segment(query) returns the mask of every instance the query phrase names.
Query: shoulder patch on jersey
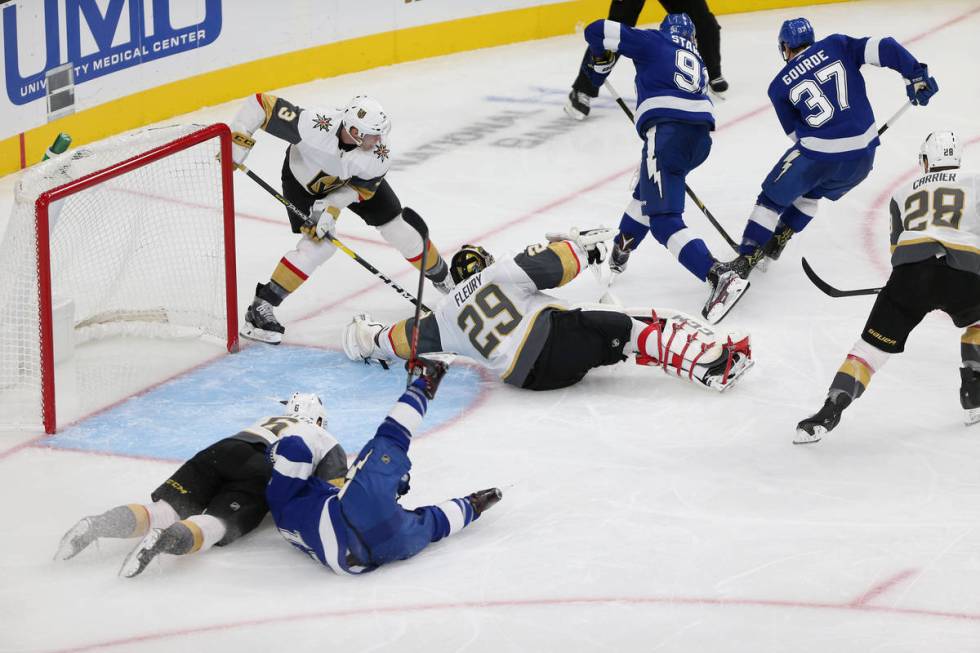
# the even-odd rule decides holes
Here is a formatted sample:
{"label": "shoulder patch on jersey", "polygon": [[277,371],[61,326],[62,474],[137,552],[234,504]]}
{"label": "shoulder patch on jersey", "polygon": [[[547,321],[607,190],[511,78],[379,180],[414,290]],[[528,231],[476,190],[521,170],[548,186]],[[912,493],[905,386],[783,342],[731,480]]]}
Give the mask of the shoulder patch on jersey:
{"label": "shoulder patch on jersey", "polygon": [[383,161],[387,159],[390,155],[390,151],[388,147],[383,143],[379,142],[375,147],[373,151],[379,160]]}
{"label": "shoulder patch on jersey", "polygon": [[323,131],[330,131],[333,123],[333,119],[320,113],[316,113],[313,122],[315,127]]}

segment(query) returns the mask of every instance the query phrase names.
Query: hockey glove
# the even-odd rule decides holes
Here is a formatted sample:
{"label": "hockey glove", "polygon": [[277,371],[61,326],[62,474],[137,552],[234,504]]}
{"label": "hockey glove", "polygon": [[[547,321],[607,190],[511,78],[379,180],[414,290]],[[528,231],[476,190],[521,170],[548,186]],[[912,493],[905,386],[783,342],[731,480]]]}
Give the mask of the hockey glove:
{"label": "hockey glove", "polygon": [[938,85],[934,77],[930,77],[928,71],[928,65],[919,63],[914,70],[911,78],[906,80],[906,89],[908,97],[911,103],[915,105],[924,106],[928,104],[931,98],[938,90]]}
{"label": "hockey glove", "polygon": [[310,217],[301,227],[301,232],[305,234],[313,240],[318,242],[332,235],[335,230],[337,220],[340,214],[340,208],[328,204],[327,199],[320,199],[313,203]]}
{"label": "hockey glove", "polygon": [[607,50],[601,55],[591,54],[590,58],[585,63],[583,67],[586,74],[591,83],[597,87],[601,87],[605,80],[608,76],[618,59],[619,55]]}
{"label": "hockey glove", "polygon": [[573,227],[569,233],[553,232],[546,233],[546,237],[549,242],[558,242],[564,240],[575,242],[581,249],[585,251],[590,265],[597,265],[602,263],[606,260],[609,250],[609,242],[615,237],[617,230],[603,227],[583,230]]}
{"label": "hockey glove", "polygon": [[232,162],[236,167],[242,165],[256,141],[247,134],[237,131],[232,133]]}

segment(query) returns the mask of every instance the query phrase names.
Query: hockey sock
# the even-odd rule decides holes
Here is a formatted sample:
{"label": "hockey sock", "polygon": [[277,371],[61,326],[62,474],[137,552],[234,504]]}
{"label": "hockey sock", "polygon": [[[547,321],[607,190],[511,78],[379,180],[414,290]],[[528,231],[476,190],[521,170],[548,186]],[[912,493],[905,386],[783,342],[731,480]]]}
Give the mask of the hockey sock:
{"label": "hockey sock", "polygon": [[[290,293],[274,280],[270,280],[267,284],[258,284],[255,295],[258,299],[263,300],[274,306],[279,306],[281,303]],[[277,276],[275,272],[272,277]],[[277,275],[282,278],[281,274]]]}
{"label": "hockey sock", "polygon": [[464,498],[454,498],[428,508],[435,519],[436,525],[430,542],[436,542],[461,530],[477,519],[479,515],[468,500]]}
{"label": "hockey sock", "polygon": [[271,276],[271,283],[266,286],[278,285],[279,291],[273,287],[274,296],[278,296],[278,302],[274,302],[266,297],[262,298],[276,306],[289,294],[298,289],[318,267],[328,260],[337,250],[333,244],[325,240],[317,242],[304,235],[297,243],[295,249],[285,254],[281,259]]}
{"label": "hockey sock", "polygon": [[739,247],[739,253],[743,255],[749,255],[769,241],[779,221],[780,212],[770,207],[757,203],[751,214],[744,230],[741,243]]}
{"label": "hockey sock", "polygon": [[964,367],[972,369],[976,371],[980,371],[980,321],[966,328],[961,337],[961,355]]}
{"label": "hockey sock", "polygon": [[818,206],[818,200],[804,197],[800,197],[794,201],[792,205],[785,209],[781,214],[779,220],[781,222],[797,233],[801,232],[815,216]]}
{"label": "hockey sock", "polygon": [[890,354],[874,347],[862,340],[858,340],[839,369],[829,389],[828,396],[833,397],[837,394],[842,393],[846,394],[853,400],[859,398],[866,389],[874,373],[886,363]]}
{"label": "hockey sock", "polygon": [[701,280],[706,280],[708,273],[715,261],[703,240],[695,236],[693,232],[684,224],[682,217],[678,214],[663,215],[653,216],[650,221],[650,229],[656,240],[666,247],[685,268]]}
{"label": "hockey sock", "polygon": [[[191,536],[190,546],[186,549],[176,554],[189,553],[207,550],[222,540],[225,536],[227,531],[225,523],[220,519],[212,515],[193,515],[171,527],[171,530],[181,525]],[[187,536],[182,534],[182,542],[187,543]]]}
{"label": "hockey sock", "polygon": [[410,350],[409,334],[411,333],[414,322],[414,318],[408,318],[383,329],[375,337],[375,343],[380,349],[384,353],[389,356],[405,359],[409,359],[411,348]]}
{"label": "hockey sock", "polygon": [[131,504],[116,507],[100,515],[90,517],[93,535],[98,538],[106,537],[115,538],[130,538],[144,535],[149,527],[149,515],[145,507],[139,504]]}
{"label": "hockey sock", "polygon": [[414,430],[418,429],[427,409],[427,399],[424,393],[425,387],[425,380],[421,377],[414,380],[392,408],[376,432],[376,437],[386,438],[407,453]]}
{"label": "hockey sock", "polygon": [[[400,214],[393,219],[377,228],[383,239],[397,249],[405,259],[417,269],[422,268],[422,260],[423,240],[418,228],[409,224]],[[437,282],[445,279],[448,271],[448,267],[436,246],[430,241],[426,255],[424,266],[426,277]]]}
{"label": "hockey sock", "polygon": [[633,199],[626,208],[621,218],[619,230],[614,242],[618,244],[625,251],[635,250],[644,239],[649,231],[650,219],[642,214],[641,208],[642,204],[639,200]]}

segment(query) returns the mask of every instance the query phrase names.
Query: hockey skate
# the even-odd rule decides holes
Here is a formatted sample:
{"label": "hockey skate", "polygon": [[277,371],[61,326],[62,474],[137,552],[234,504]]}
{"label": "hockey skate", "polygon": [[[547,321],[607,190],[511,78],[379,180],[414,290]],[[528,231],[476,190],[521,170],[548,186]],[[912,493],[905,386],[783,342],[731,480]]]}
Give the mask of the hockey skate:
{"label": "hockey skate", "polygon": [[718,94],[721,94],[727,92],[729,88],[729,84],[722,74],[717,76],[709,81],[709,86],[712,91]]}
{"label": "hockey skate", "polygon": [[450,274],[447,273],[442,281],[430,280],[437,291],[444,295],[450,293],[455,287],[455,283]]}
{"label": "hockey skate", "polygon": [[477,517],[487,510],[495,505],[502,499],[502,493],[500,489],[496,488],[490,488],[472,493],[465,498],[467,502],[471,505]]}
{"label": "hockey skate", "polygon": [[354,316],[352,320],[345,329],[343,336],[343,348],[345,353],[350,360],[364,363],[377,362],[384,368],[388,368],[389,359],[379,346],[376,339],[386,325],[373,321],[369,314],[361,313]]}
{"label": "hockey skate", "polygon": [[628,238],[624,235],[622,235],[614,241],[614,245],[609,258],[609,265],[610,271],[616,275],[621,274],[625,271],[632,250],[627,246],[632,243],[633,238]]}
{"label": "hockey skate", "polygon": [[707,280],[711,289],[709,297],[702,310],[702,315],[711,324],[718,324],[731,310],[750,286],[748,276],[751,269],[747,259],[742,255],[732,261],[724,263],[716,262],[708,273]]}
{"label": "hockey skate", "polygon": [[969,426],[975,424],[980,423],[980,371],[965,367],[960,367],[961,381],[960,396],[961,406],[966,410],[965,425]]}
{"label": "hockey skate", "polygon": [[780,222],[774,234],[766,244],[758,252],[758,259],[753,266],[758,268],[761,272],[766,272],[771,263],[779,259],[789,240],[796,232]]}
{"label": "hockey skate", "polygon": [[91,544],[97,538],[94,532],[93,524],[91,519],[87,517],[77,522],[63,537],[54,558],[56,560],[66,560],[71,559]]}
{"label": "hockey skate", "polygon": [[[268,301],[256,296],[247,310],[240,334],[249,339],[276,345],[281,343],[285,328],[279,323],[274,314],[274,307]],[[257,286],[257,292],[261,285]]]}
{"label": "hockey skate", "polygon": [[586,94],[573,89],[569,94],[566,103],[563,108],[567,115],[579,121],[586,119],[590,112],[590,106],[591,98]]}
{"label": "hockey skate", "polygon": [[814,415],[800,422],[797,426],[796,436],[793,440],[793,444],[806,444],[819,442],[824,434],[831,432],[838,424],[843,411],[852,401],[850,395],[838,391],[834,397],[828,396],[822,408]]}
{"label": "hockey skate", "polygon": [[157,544],[164,529],[151,529],[125,559],[118,574],[122,577],[130,578],[142,573],[150,562],[162,551]]}

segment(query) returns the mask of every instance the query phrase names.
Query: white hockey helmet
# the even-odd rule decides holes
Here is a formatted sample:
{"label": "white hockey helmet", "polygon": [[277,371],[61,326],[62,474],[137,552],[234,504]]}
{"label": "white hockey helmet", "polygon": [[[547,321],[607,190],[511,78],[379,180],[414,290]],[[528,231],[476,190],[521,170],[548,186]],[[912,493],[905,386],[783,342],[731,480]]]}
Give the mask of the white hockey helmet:
{"label": "white hockey helmet", "polygon": [[283,416],[292,417],[307,422],[321,426],[325,428],[327,423],[327,414],[319,396],[313,393],[305,393],[295,392],[289,399],[279,402],[287,406]]}
{"label": "white hockey helmet", "polygon": [[357,95],[349,102],[343,114],[342,123],[349,133],[351,127],[357,127],[358,135],[355,139],[359,142],[362,136],[369,135],[377,135],[383,137],[387,135],[391,128],[390,120],[380,104],[375,100],[365,95]]}
{"label": "white hockey helmet", "polygon": [[959,167],[961,162],[962,146],[952,131],[937,131],[929,134],[921,145],[920,152],[920,163],[926,172],[938,168]]}

